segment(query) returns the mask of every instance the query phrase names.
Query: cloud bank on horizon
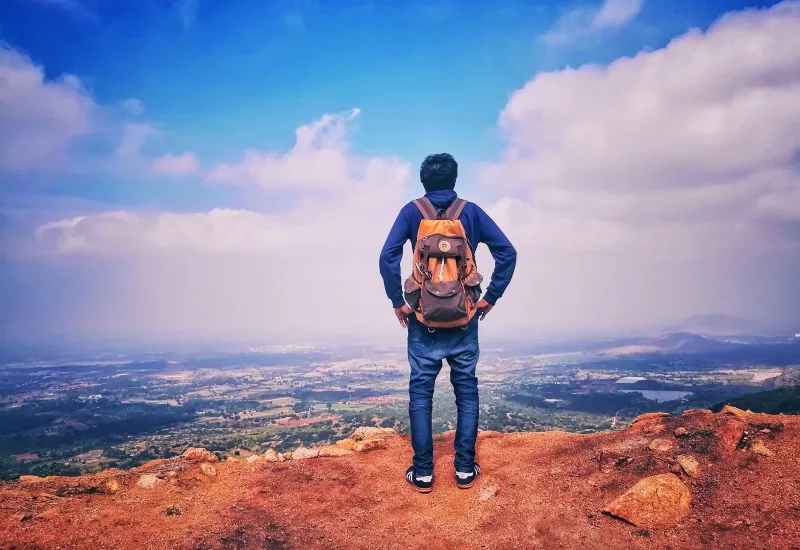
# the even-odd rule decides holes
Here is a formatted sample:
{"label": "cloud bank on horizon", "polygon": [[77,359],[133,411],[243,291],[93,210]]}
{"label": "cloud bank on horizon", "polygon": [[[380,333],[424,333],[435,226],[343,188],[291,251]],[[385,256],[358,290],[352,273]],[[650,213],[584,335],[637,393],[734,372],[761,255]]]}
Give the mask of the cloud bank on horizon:
{"label": "cloud bank on horizon", "polygon": [[[0,279],[8,307],[0,320],[10,336],[43,335],[292,340],[385,338],[397,332],[377,270],[377,256],[386,233],[403,202],[422,192],[415,173],[421,159],[357,146],[359,127],[373,115],[364,104],[329,111],[322,100],[317,120],[298,121],[291,147],[243,146],[237,154],[215,155],[163,141],[172,129],[152,116],[148,103],[129,92],[115,101],[100,99],[83,78],[65,71],[57,76],[14,45],[0,45],[0,173],[10,205],[3,208],[1,221],[4,265]],[[458,158],[463,170],[457,189],[481,202],[519,248],[519,263],[513,283],[484,327],[496,335],[530,336],[569,332],[626,330],[659,325],[700,312],[725,312],[787,325],[800,321],[800,101],[800,2],[788,0],[767,8],[732,11],[704,29],[692,28],[654,49],[618,57],[610,63],[587,62],[532,74],[495,111],[502,143],[495,159]],[[539,38],[554,47],[632,25],[648,5],[638,0],[608,0],[592,7],[580,6],[558,16]],[[155,184],[219,202],[210,208],[170,207],[145,199],[108,205],[92,198],[88,182],[124,188],[131,197]],[[201,15],[195,2],[175,4],[187,33]],[[479,266],[488,276],[492,261],[485,249],[478,254]],[[68,200],[58,199],[65,182],[76,182]],[[215,136],[220,149],[227,149],[224,136]]]}

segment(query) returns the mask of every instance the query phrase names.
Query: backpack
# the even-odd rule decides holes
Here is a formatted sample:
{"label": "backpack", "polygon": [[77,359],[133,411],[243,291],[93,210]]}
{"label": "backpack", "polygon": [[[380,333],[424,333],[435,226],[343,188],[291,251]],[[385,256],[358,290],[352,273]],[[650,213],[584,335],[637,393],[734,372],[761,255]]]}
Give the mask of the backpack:
{"label": "backpack", "polygon": [[412,201],[422,213],[423,219],[420,223],[414,248],[412,274],[404,283],[404,298],[421,323],[431,328],[444,328],[463,327],[474,317],[482,291],[480,286],[483,280],[477,270],[474,255],[459,217],[468,201],[457,199],[446,209],[437,210],[427,197]]}

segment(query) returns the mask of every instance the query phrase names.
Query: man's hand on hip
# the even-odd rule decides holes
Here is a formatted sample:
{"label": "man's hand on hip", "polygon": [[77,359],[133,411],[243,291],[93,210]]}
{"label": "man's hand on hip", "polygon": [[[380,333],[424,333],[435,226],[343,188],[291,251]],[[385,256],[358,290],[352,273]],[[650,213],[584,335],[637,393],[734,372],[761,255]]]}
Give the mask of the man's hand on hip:
{"label": "man's hand on hip", "polygon": [[402,307],[394,309],[395,314],[400,323],[401,327],[407,328],[408,324],[408,320],[409,316],[413,314],[413,310],[407,305],[403,305]]}
{"label": "man's hand on hip", "polygon": [[492,310],[494,306],[482,298],[478,303],[476,307],[480,312],[480,320],[484,320],[488,313]]}

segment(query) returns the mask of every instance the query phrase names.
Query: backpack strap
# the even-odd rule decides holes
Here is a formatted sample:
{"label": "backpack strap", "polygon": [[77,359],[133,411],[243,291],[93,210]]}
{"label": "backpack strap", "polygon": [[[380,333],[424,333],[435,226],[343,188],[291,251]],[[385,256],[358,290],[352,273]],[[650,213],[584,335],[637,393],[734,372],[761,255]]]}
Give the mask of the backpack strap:
{"label": "backpack strap", "polygon": [[457,198],[448,208],[445,215],[445,219],[452,220],[458,220],[460,217],[467,203],[467,201],[463,199]]}
{"label": "backpack strap", "polygon": [[431,202],[427,197],[422,197],[412,201],[422,214],[423,218],[429,220],[433,220],[437,219],[437,210]]}

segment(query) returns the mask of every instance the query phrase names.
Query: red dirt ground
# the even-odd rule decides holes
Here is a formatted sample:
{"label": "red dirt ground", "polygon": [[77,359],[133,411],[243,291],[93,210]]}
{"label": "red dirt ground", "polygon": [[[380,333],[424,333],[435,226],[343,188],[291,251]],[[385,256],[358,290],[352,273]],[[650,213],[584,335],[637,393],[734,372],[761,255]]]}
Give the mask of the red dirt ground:
{"label": "red dirt ground", "polygon": [[[800,549],[800,417],[748,414],[744,420],[750,443],[761,440],[775,456],[756,455],[745,443],[739,451],[724,449],[733,415],[699,415],[649,419],[623,431],[581,436],[559,432],[507,434],[484,433],[479,439],[478,458],[485,472],[470,491],[457,489],[452,472],[452,434],[437,438],[434,492],[426,495],[415,493],[402,477],[411,455],[408,437],[389,437],[385,449],[339,457],[272,463],[227,462],[214,464],[216,476],[203,475],[198,464],[179,459],[156,461],[130,472],[110,471],[80,478],[56,478],[37,483],[8,482],[0,485],[0,549],[132,549],[449,548],[558,549],[629,548],[640,549],[731,548]],[[600,512],[604,506],[645,476],[669,472],[676,454],[691,453],[702,463],[699,478],[680,477],[692,492],[691,515],[673,527],[646,531]],[[165,473],[165,480],[151,490],[136,486],[141,473]],[[671,452],[656,453],[647,447],[655,437],[669,439],[675,446]],[[109,494],[105,483],[114,478],[122,488]],[[682,425],[689,434],[675,438],[673,431]],[[166,515],[170,505],[180,510],[180,514]]]}

